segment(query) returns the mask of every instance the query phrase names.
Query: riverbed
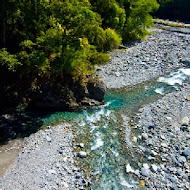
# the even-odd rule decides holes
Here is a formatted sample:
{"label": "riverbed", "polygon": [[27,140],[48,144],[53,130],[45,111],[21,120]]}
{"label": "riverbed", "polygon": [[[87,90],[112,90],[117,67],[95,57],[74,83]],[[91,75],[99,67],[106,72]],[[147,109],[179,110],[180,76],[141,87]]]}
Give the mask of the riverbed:
{"label": "riverbed", "polygon": [[[38,132],[25,139],[26,144],[19,154],[17,158],[1,180],[1,184],[0,188],[5,189],[104,189],[136,189],[140,188],[151,189],[188,189],[189,185],[189,157],[188,153],[189,139],[190,96],[189,74],[190,36],[182,34],[165,31],[160,31],[148,37],[146,41],[142,41],[130,44],[127,50],[123,51],[115,51],[111,53],[112,58],[109,64],[97,69],[97,75],[100,76],[107,86],[106,103],[104,106],[72,112],[59,112],[51,114],[42,118],[42,122],[45,129]],[[77,155],[81,152],[86,153],[83,159]]]}

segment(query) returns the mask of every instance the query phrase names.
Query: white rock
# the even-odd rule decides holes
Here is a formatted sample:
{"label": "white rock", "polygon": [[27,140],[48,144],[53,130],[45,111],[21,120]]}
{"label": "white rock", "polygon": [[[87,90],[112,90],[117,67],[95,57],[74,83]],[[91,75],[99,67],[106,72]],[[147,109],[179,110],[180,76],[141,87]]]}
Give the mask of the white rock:
{"label": "white rock", "polygon": [[152,172],[157,172],[158,167],[154,164],[152,164],[150,168]]}
{"label": "white rock", "polygon": [[146,133],[142,133],[142,136],[145,140],[148,139],[148,135]]}
{"label": "white rock", "polygon": [[46,140],[47,142],[51,142],[53,140],[48,136],[46,136]]}
{"label": "white rock", "polygon": [[80,143],[79,146],[80,148],[84,148],[84,143]]}
{"label": "white rock", "polygon": [[83,151],[79,151],[81,152],[78,152],[78,156],[81,158],[83,158],[87,157],[87,153]]}
{"label": "white rock", "polygon": [[151,155],[153,156],[157,156],[159,154],[157,153],[153,150],[151,150]]}
{"label": "white rock", "polygon": [[188,117],[184,117],[183,119],[182,117],[181,124],[181,125],[188,126],[190,121]]}
{"label": "white rock", "polygon": [[61,182],[61,184],[64,188],[68,188],[69,187],[67,183],[65,182]]}
{"label": "white rock", "polygon": [[148,169],[149,169],[149,165],[146,163],[144,163],[143,166],[143,168]]}
{"label": "white rock", "polygon": [[137,140],[137,137],[133,137],[133,140],[136,144]]}
{"label": "white rock", "polygon": [[54,170],[49,170],[48,172],[51,174],[56,174],[56,171]]}
{"label": "white rock", "polygon": [[138,176],[140,174],[139,170],[135,170],[134,173],[134,174]]}
{"label": "white rock", "polygon": [[134,171],[130,165],[131,164],[127,164],[126,168],[126,172],[129,173],[134,173]]}
{"label": "white rock", "polygon": [[154,160],[155,160],[155,158],[151,156],[149,156],[148,159],[149,161]]}

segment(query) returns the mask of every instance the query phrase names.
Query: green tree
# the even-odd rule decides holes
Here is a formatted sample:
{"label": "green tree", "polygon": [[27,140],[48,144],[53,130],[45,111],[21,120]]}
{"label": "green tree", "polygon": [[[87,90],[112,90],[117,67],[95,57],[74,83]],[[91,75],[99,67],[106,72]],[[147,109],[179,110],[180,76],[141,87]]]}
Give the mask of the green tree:
{"label": "green tree", "polygon": [[139,39],[143,38],[150,33],[146,29],[152,26],[153,26],[153,22],[152,17],[150,14],[159,8],[159,4],[155,1],[157,0],[131,0],[130,3],[129,15],[126,22],[125,28],[123,31],[123,38],[124,40],[135,39]]}

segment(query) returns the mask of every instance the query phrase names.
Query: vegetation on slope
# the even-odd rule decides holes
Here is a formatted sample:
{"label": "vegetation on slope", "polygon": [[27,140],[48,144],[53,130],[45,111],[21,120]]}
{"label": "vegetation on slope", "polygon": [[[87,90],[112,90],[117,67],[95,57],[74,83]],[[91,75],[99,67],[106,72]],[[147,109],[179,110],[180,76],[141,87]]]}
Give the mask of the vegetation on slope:
{"label": "vegetation on slope", "polygon": [[77,81],[85,81],[94,71],[94,66],[98,64],[105,64],[109,59],[107,52],[117,47],[124,40],[140,39],[145,37],[148,33],[146,29],[153,24],[150,13],[159,8],[159,6],[156,0],[99,0],[95,1],[91,0],[31,0],[27,1],[7,0],[0,0],[1,8],[0,17],[1,21],[0,42],[0,94],[1,104],[8,100],[11,102],[19,102],[28,96],[40,86],[45,81],[49,81],[54,84],[65,79],[65,78]]}

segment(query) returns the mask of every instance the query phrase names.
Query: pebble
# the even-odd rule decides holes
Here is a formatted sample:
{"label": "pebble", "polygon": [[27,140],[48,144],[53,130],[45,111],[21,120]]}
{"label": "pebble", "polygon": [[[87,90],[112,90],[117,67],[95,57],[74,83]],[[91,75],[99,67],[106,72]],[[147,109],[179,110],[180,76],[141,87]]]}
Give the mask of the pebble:
{"label": "pebble", "polygon": [[78,146],[81,148],[84,148],[84,143],[80,143]]}
{"label": "pebble", "polygon": [[176,186],[172,186],[172,188],[170,189],[174,190],[178,190],[180,189]]}
{"label": "pebble", "polygon": [[145,168],[142,168],[141,170],[141,174],[146,177],[149,177],[149,170]]}
{"label": "pebble", "polygon": [[48,136],[46,136],[46,140],[47,142],[51,142],[53,140]]}
{"label": "pebble", "polygon": [[182,153],[182,155],[186,156],[186,157],[190,156],[190,148],[185,149]]}
{"label": "pebble", "polygon": [[183,126],[188,126],[190,121],[188,117],[184,117],[183,119],[182,117],[181,124]]}
{"label": "pebble", "polygon": [[48,170],[49,174],[56,174],[56,171],[54,170],[49,170],[49,172]]}
{"label": "pebble", "polygon": [[171,182],[176,183],[177,183],[177,181],[176,177],[170,176],[168,178]]}
{"label": "pebble", "polygon": [[146,133],[142,133],[142,137],[146,140],[148,139],[148,135]]}
{"label": "pebble", "polygon": [[157,153],[153,150],[151,150],[150,154],[151,152],[151,156],[157,156],[159,154]]}
{"label": "pebble", "polygon": [[126,169],[126,173],[134,173],[135,172],[130,165],[131,164],[127,164]]}
{"label": "pebble", "polygon": [[78,156],[81,158],[86,158],[87,157],[87,153],[83,151],[79,151],[81,152],[78,152]]}
{"label": "pebble", "polygon": [[150,168],[152,172],[155,172],[153,173],[157,172],[158,168],[155,164],[152,164]]}
{"label": "pebble", "polygon": [[184,156],[180,156],[178,159],[179,162],[181,163],[185,163],[187,161],[185,157]]}

